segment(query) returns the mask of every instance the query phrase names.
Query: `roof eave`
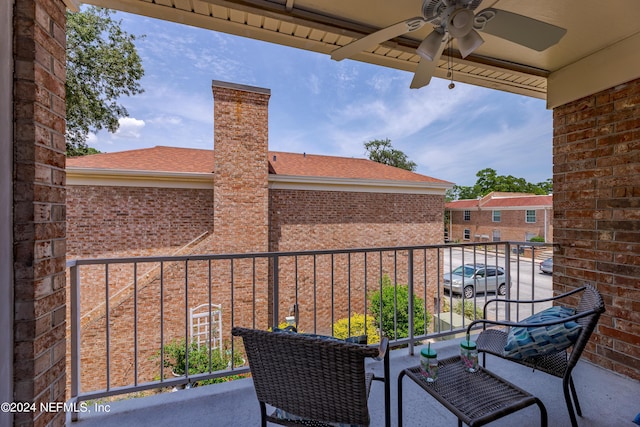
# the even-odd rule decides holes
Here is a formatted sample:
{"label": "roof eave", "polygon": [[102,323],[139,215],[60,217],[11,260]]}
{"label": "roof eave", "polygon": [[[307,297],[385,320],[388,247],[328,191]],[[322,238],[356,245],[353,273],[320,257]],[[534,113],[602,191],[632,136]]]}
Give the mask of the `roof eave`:
{"label": "roof eave", "polygon": [[213,173],[162,171],[130,170],[120,169],[89,168],[66,167],[66,177],[67,185],[119,186],[136,187],[196,188],[204,188],[209,189],[213,187]]}
{"label": "roof eave", "polygon": [[444,195],[447,190],[453,187],[454,183],[442,182],[412,181],[351,178],[283,175],[269,175],[269,188],[274,189],[307,190],[326,191],[365,192],[394,193],[421,194],[429,194]]}

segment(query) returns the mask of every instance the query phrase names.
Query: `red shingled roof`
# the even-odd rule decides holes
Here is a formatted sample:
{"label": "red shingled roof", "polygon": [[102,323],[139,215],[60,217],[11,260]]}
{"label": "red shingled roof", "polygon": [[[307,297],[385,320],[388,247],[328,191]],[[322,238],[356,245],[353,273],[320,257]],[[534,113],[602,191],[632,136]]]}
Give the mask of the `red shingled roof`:
{"label": "red shingled roof", "polygon": [[67,158],[66,167],[124,170],[175,172],[212,173],[214,168],[214,158],[212,150],[158,146],[156,147],[130,150],[119,152],[97,154],[78,157]]}
{"label": "red shingled roof", "polygon": [[402,169],[381,164],[367,159],[330,156],[310,154],[305,154],[278,152],[269,152],[270,171],[278,175],[328,177],[362,179],[370,179],[427,182],[448,184],[448,182]]}
{"label": "red shingled roof", "polygon": [[[268,152],[269,173],[278,175],[359,179],[367,179],[424,182],[451,184],[446,181],[385,165],[366,159],[280,152]],[[214,170],[214,151],[198,149],[158,146],[157,147],[91,155],[67,159],[67,167],[137,171],[180,172],[209,173]]]}

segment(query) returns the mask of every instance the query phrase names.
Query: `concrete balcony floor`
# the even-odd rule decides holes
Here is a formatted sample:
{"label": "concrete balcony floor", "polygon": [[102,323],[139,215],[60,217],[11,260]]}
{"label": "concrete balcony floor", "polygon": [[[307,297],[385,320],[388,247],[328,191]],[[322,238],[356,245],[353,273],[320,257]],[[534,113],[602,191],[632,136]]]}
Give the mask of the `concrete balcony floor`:
{"label": "concrete balcony floor", "polygon": [[[110,413],[82,412],[78,421],[67,425],[74,427],[176,426],[260,426],[259,407],[250,378],[231,382],[159,394],[147,397],[110,402]],[[583,413],[578,419],[579,426],[635,426],[632,421],[640,411],[640,382],[626,378],[582,360],[574,370],[574,378]],[[570,422],[562,390],[562,380],[498,358],[488,357],[487,368],[541,399],[548,412],[549,426],[569,426]],[[457,426],[457,418],[411,381],[405,377],[403,392],[404,426]],[[397,376],[403,368],[417,365],[420,348],[416,348],[415,356],[409,356],[407,348],[391,351],[391,403],[392,425],[397,426]],[[491,423],[492,426],[513,426],[524,427],[540,425],[539,409],[534,405]],[[384,426],[384,397],[382,383],[374,382],[369,400],[372,426]],[[457,354],[457,339],[432,344],[442,359]],[[378,373],[382,372],[381,363],[375,363],[370,367]]]}

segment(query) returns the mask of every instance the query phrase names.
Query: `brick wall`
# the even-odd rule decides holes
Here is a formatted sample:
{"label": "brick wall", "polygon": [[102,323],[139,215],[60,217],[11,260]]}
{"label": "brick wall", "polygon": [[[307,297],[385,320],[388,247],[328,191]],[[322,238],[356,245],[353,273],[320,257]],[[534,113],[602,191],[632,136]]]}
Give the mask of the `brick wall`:
{"label": "brick wall", "polygon": [[[156,380],[163,374],[165,379],[173,377],[169,369],[161,369],[159,353],[160,345],[182,340],[188,325],[189,308],[208,303],[221,304],[223,312],[224,346],[228,349],[231,318],[231,279],[228,261],[208,263],[204,261],[149,263],[137,263],[135,275],[133,265],[128,264],[123,267],[111,264],[109,272],[109,344],[110,352],[109,387],[132,385],[136,368],[140,383]],[[100,267],[95,275],[82,274],[83,290],[93,287],[97,289],[90,304],[83,305],[81,321],[82,363],[81,380],[83,392],[99,390],[107,387],[106,328],[106,301],[104,268]],[[240,286],[233,284],[235,321],[253,316],[252,306],[238,296]],[[209,253],[216,236],[211,235],[189,249],[192,254]],[[247,261],[235,260],[234,273],[247,268]],[[256,270],[266,270],[264,263],[257,263]],[[266,319],[266,315],[258,311],[257,315]],[[185,282],[189,283],[188,292],[185,292]],[[137,354],[134,347],[137,338]],[[137,336],[133,333],[137,326]]]}
{"label": "brick wall", "polygon": [[[68,257],[111,257],[145,255],[171,255],[180,247],[183,254],[291,251],[427,244],[441,242],[444,196],[323,191],[268,190],[267,115],[269,93],[264,89],[214,82],[215,136],[215,170],[213,192],[205,190],[120,187],[68,186]],[[272,315],[273,268],[267,259],[249,260],[234,259],[232,277],[230,261],[158,263],[139,263],[137,267],[114,265],[109,266],[110,387],[132,384],[135,367],[134,338],[135,311],[138,319],[138,381],[143,382],[159,378],[161,372],[158,356],[161,338],[165,344],[184,336],[188,309],[204,303],[222,304],[224,340],[227,346],[232,306],[234,325],[267,328]],[[367,261],[368,273],[365,279],[363,257],[340,255],[334,258],[333,271],[330,257],[317,258],[314,290],[313,262],[309,259],[283,259],[279,267],[281,305],[279,309],[282,322],[295,301],[296,289],[300,306],[301,330],[329,333],[332,321],[347,317],[349,311],[363,313],[366,294],[379,284],[380,258],[371,256]],[[81,268],[82,286],[82,391],[98,390],[107,387],[105,347],[106,316],[105,268],[85,266]],[[390,252],[383,255],[382,270],[401,283],[407,283],[407,253]],[[416,254],[414,258],[416,277],[421,277],[426,261],[429,271],[436,268],[436,252],[426,255]],[[313,307],[314,292],[317,301],[331,301],[331,292],[335,293],[333,314],[329,304]],[[417,293],[423,295],[424,279],[418,278],[415,284]],[[432,292],[437,278],[433,276],[427,286]],[[429,310],[433,311],[433,294],[427,300]],[[212,227],[212,232],[199,239],[195,238]],[[347,298],[349,280],[353,291]],[[185,293],[186,274],[190,289]],[[165,315],[160,315],[160,303]]]}
{"label": "brick wall", "polygon": [[[67,185],[67,259],[181,255],[212,252],[215,243],[213,236],[213,191],[207,189]],[[134,282],[138,296],[138,316],[140,325],[145,325],[140,331],[139,360],[140,378],[150,381],[160,375],[156,354],[159,347],[161,328],[165,334],[165,343],[184,334],[184,265],[168,264],[163,266],[166,323],[160,328],[160,265],[156,263],[139,263],[135,275],[132,264],[114,264],[109,267],[109,300],[111,320],[111,387],[131,383],[133,373],[132,330],[134,323]],[[80,375],[83,391],[106,388],[105,327],[105,267],[83,266],[81,272],[81,310],[83,370]],[[206,272],[197,267],[189,270],[190,282],[194,284],[190,297],[190,307],[207,301]],[[229,299],[214,294],[215,301],[228,304]],[[68,357],[67,364],[69,373],[70,361]]]}
{"label": "brick wall", "polygon": [[213,231],[213,195],[212,190],[179,188],[88,186],[68,186],[66,200],[69,221],[67,227],[67,251],[70,258],[88,257],[95,258],[103,255],[129,257],[134,256],[169,255],[204,233]]}
{"label": "brick wall", "polygon": [[[444,196],[429,195],[322,191],[283,190],[271,190],[269,207],[270,217],[270,251],[302,251],[307,250],[404,246],[440,243],[442,239]],[[329,256],[316,258],[315,273],[312,259],[301,257],[296,265],[280,265],[281,311],[286,313],[295,302],[297,286],[301,325],[301,329],[308,328],[315,309],[317,316],[317,326],[322,334],[330,332],[332,315],[334,321],[348,316],[349,311],[363,314],[366,294],[379,285],[381,270],[402,284],[407,284],[407,252],[396,254],[390,252],[384,254],[381,267],[378,255],[368,256],[366,275],[363,254],[349,258],[345,255],[334,256],[333,265]],[[422,272],[424,268],[424,256],[416,254],[414,258],[415,289],[418,295],[423,295],[424,283]],[[428,274],[427,283],[427,302],[429,310],[433,313],[433,301],[436,277]],[[427,271],[435,271],[437,255],[433,252],[426,257]],[[350,299],[346,298],[349,282],[351,286]],[[294,273],[297,268],[299,279],[295,284]],[[347,271],[347,265],[351,265],[351,276]],[[330,305],[333,293],[335,306]],[[328,302],[321,306],[320,301]]]}
{"label": "brick wall", "polygon": [[606,310],[586,351],[586,357],[604,367],[636,379],[640,379],[640,290],[638,286],[640,273],[640,81],[635,80],[554,109],[554,241],[560,244],[562,250],[554,259],[554,288],[556,292],[563,292],[588,282],[596,286],[605,299]]}
{"label": "brick wall", "polygon": [[[451,212],[451,219],[452,223],[450,235],[450,240],[464,242],[464,229],[469,229],[471,233],[470,241],[486,241],[486,238],[477,238],[476,235],[487,236],[489,241],[493,241],[493,230],[500,230],[500,240],[505,241],[524,241],[528,232],[538,236],[545,237],[545,211],[542,209],[536,209],[536,223],[526,223],[525,218],[526,210],[500,210],[501,214],[501,218],[500,222],[493,222],[493,210],[488,208],[479,211],[475,210],[471,210],[471,217],[470,221],[464,221],[464,212],[456,210]],[[547,211],[547,242],[553,241],[552,215],[551,211]]]}
{"label": "brick wall", "polygon": [[[64,138],[65,98],[65,7],[62,1],[16,0],[14,8],[14,122],[14,212],[14,281],[15,285],[14,350],[14,401],[41,403],[39,402],[65,401],[65,174],[65,142]],[[14,426],[64,426],[64,413],[37,413],[14,414]]]}

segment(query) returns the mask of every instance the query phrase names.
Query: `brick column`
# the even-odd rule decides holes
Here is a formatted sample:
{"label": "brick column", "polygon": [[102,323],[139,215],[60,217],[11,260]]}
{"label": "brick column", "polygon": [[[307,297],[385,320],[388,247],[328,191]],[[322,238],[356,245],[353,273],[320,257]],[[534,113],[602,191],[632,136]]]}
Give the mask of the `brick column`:
{"label": "brick column", "polygon": [[640,379],[640,291],[638,284],[640,268],[640,78],[554,109],[554,199],[554,242],[560,244],[561,250],[555,257],[553,279],[555,292],[564,292],[587,283],[594,284],[603,295],[607,311],[603,314],[593,337],[585,352],[586,357],[604,367],[636,379]]}
{"label": "brick column", "polygon": [[271,90],[217,81],[213,81],[212,87],[214,100],[214,230],[216,237],[216,251],[230,253],[260,251],[268,251],[268,103]]}
{"label": "brick column", "polygon": [[[65,171],[65,43],[66,9],[61,0],[15,0],[13,23],[14,68],[13,93],[14,97],[13,110],[13,168],[14,312],[14,370],[13,385],[15,401],[32,402],[39,406],[40,402],[65,402]],[[14,426],[64,425],[65,413],[42,412],[38,411],[14,415]]]}

